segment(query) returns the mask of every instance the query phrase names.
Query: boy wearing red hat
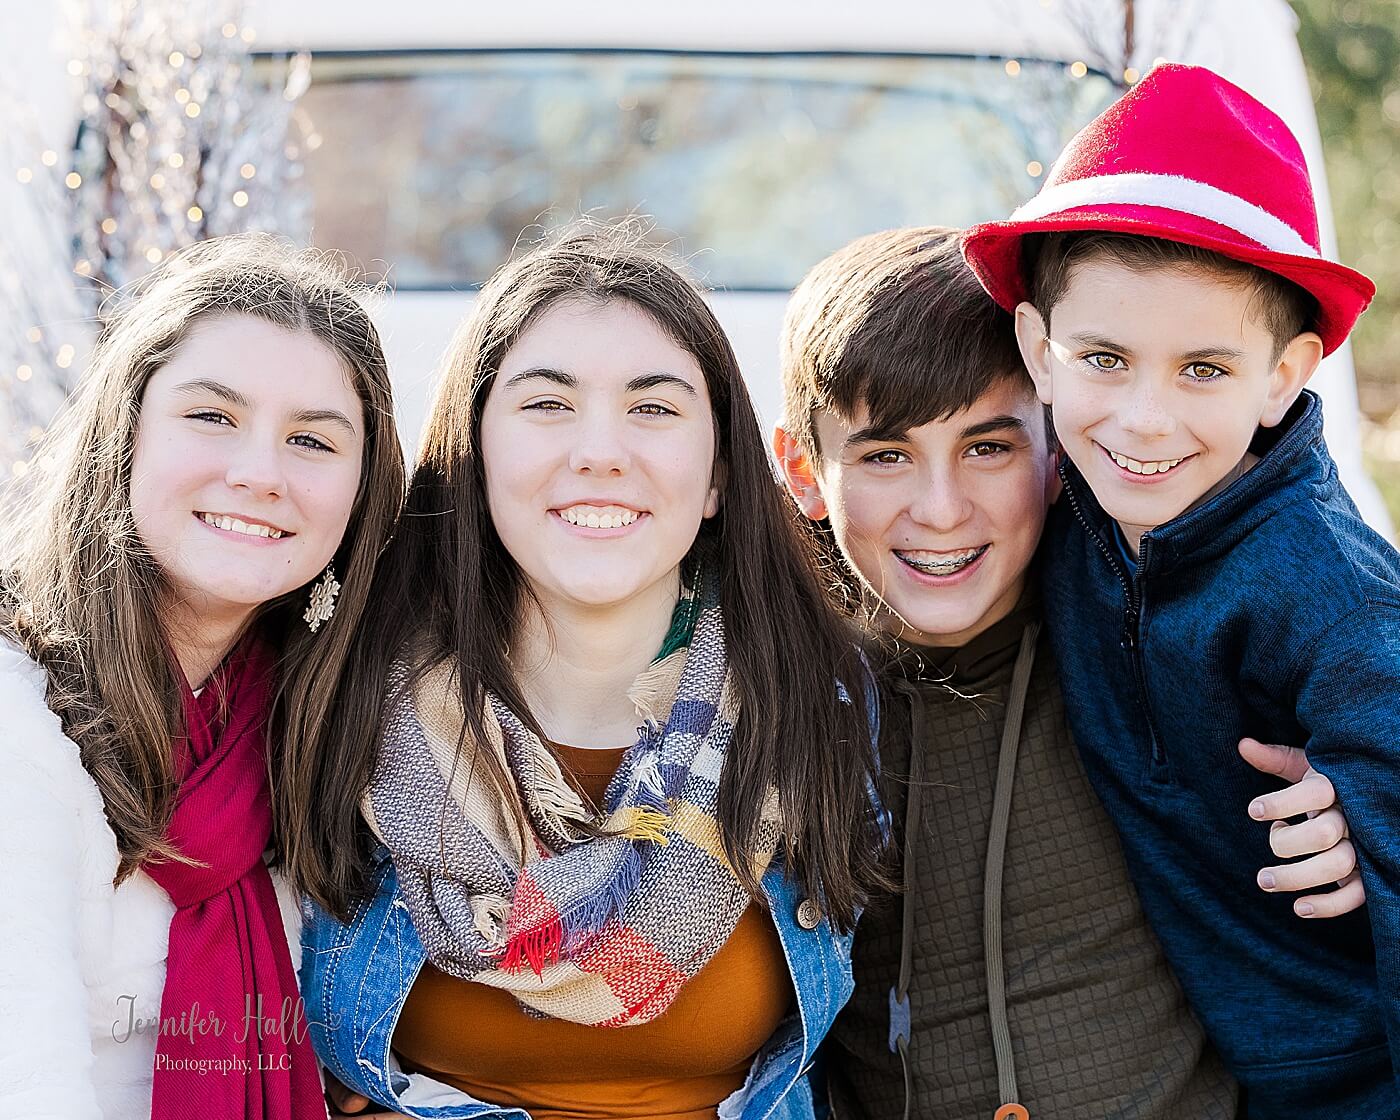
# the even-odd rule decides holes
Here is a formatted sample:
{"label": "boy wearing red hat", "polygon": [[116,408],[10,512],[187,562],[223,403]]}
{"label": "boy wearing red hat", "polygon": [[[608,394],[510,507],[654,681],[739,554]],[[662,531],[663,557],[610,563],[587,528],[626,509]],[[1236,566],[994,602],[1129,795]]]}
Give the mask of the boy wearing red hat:
{"label": "boy wearing red hat", "polygon": [[[783,419],[773,447],[795,501],[833,548],[832,570],[846,569],[850,607],[870,622],[880,697],[885,802],[900,844],[902,892],[868,906],[852,948],[856,991],[827,1038],[826,1067],[833,1110],[843,1120],[958,1120],[1030,1114],[1040,1120],[1234,1120],[1237,1091],[1191,1014],[1140,908],[1113,826],[1088,783],[1066,724],[1054,658],[1043,631],[1032,561],[1058,480],[1046,416],[1018,353],[1011,316],[990,302],[962,259],[957,230],[930,227],[887,231],[859,238],[816,265],[792,294],[782,334]],[[1308,889],[1348,875],[1352,853],[1344,840],[1338,848],[1304,862],[1269,868],[1279,890]],[[1275,836],[1280,848],[1297,854],[1330,848],[1346,826],[1335,808]],[[1331,788],[1315,773],[1280,797],[1270,816],[1289,817],[1330,804]],[[1322,916],[1359,906],[1359,882],[1296,901]],[[1305,765],[1290,752],[1255,746],[1257,764],[1297,779]]]}
{"label": "boy wearing red hat", "polygon": [[[1244,92],[1201,68],[1162,65],[1070,142],[1039,194],[1010,218],[968,231],[963,253],[995,301],[1015,313],[1018,342],[1042,401],[1053,408],[1065,494],[1047,528],[1043,602],[1072,729],[1088,774],[1118,829],[1143,906],[1198,1016],[1242,1087],[1250,1118],[1400,1117],[1395,1073],[1400,1035],[1400,556],[1360,520],[1323,445],[1320,401],[1303,388],[1322,357],[1341,344],[1375,290],[1365,277],[1321,257],[1313,197],[1299,146],[1280,119]],[[1285,899],[1254,897],[1254,873],[1269,851],[1268,828],[1239,819],[1237,808],[1270,788],[1236,753],[1242,734],[1306,744],[1311,763],[1334,783],[1349,819],[1369,902],[1365,912],[1325,924],[1290,921]]]}

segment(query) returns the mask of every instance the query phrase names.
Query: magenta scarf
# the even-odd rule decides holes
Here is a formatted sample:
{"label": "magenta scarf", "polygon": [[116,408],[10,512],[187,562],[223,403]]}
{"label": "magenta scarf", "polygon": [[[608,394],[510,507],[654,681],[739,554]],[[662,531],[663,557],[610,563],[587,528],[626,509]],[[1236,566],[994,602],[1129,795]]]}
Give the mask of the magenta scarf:
{"label": "magenta scarf", "polygon": [[174,772],[179,788],[168,837],[179,851],[205,867],[167,861],[151,863],[144,868],[174,901],[153,1082],[152,1120],[216,1117],[220,1120],[324,1120],[326,1111],[274,887],[262,857],[271,837],[272,821],[267,773],[266,734],[276,666],[268,647],[251,638],[242,642],[213,674],[198,697],[185,688],[184,709],[187,737],[174,740]]}

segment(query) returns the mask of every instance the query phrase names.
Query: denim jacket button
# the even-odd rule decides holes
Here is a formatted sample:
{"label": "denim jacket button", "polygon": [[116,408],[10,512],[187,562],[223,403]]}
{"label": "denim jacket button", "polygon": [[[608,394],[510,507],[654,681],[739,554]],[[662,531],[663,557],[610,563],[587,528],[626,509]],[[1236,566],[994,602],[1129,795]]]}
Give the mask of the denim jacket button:
{"label": "denim jacket button", "polygon": [[813,899],[807,898],[801,901],[796,910],[796,921],[803,930],[812,931],[818,927],[822,920],[822,914],[820,909]]}

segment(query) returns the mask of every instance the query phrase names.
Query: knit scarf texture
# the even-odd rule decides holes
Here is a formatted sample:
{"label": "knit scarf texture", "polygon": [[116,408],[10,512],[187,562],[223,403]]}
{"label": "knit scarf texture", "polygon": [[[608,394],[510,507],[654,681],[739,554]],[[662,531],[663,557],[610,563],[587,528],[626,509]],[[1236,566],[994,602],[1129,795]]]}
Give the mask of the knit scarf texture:
{"label": "knit scarf texture", "polygon": [[150,863],[144,869],[168,893],[177,910],[170,924],[166,979],[161,1006],[162,1029],[157,1040],[151,1120],[181,1120],[199,1115],[234,1120],[297,1120],[326,1116],[319,1077],[301,1015],[298,987],[274,886],[263,858],[273,830],[267,774],[266,733],[275,680],[275,660],[266,646],[251,638],[241,643],[210,679],[198,697],[184,688],[185,735],[174,742],[174,760],[179,789],[167,836],[176,849],[202,866],[169,861]]}
{"label": "knit scarf texture", "polygon": [[[642,725],[605,793],[597,819],[565,779],[553,754],[495,695],[486,695],[490,742],[458,748],[465,724],[454,666],[445,664],[415,679],[403,664],[394,671],[382,745],[364,805],[366,817],[393,857],[403,898],[430,961],[443,973],[510,991],[527,1013],[595,1026],[620,1027],[648,1022],[665,1012],[684,983],[697,974],[726,942],[750,900],[723,851],[717,813],[718,786],[738,713],[729,676],[718,597],[712,583],[702,591],[691,640],[654,663],[629,690]],[[473,749],[492,752],[510,776],[527,826],[525,836],[472,757]],[[782,832],[776,790],[769,791],[751,859],[759,876],[772,860]],[[588,822],[609,833],[593,837],[578,828]],[[677,614],[694,606],[682,598]]]}

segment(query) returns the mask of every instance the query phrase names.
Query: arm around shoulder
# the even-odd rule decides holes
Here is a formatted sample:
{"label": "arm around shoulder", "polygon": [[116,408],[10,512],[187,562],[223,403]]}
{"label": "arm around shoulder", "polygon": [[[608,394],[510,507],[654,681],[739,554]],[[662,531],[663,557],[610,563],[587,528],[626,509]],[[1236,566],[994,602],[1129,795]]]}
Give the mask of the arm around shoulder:
{"label": "arm around shoulder", "polygon": [[1296,715],[1308,734],[1307,752],[1310,763],[1332,782],[1349,826],[1363,880],[1377,955],[1377,971],[1385,1006],[1392,1053],[1400,1063],[1400,601],[1373,601],[1331,624],[1301,655],[1293,676]]}

